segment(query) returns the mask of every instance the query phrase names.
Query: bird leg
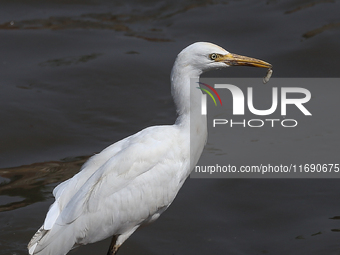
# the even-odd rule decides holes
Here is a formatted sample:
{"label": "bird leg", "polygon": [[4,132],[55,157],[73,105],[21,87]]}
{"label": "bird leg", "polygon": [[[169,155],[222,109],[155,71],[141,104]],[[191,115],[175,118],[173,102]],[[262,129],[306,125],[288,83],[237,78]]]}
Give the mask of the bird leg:
{"label": "bird leg", "polygon": [[112,239],[109,249],[107,253],[107,255],[115,255],[117,253],[119,248],[120,248],[120,245],[116,245],[116,241],[117,241],[119,235],[114,235],[112,238]]}

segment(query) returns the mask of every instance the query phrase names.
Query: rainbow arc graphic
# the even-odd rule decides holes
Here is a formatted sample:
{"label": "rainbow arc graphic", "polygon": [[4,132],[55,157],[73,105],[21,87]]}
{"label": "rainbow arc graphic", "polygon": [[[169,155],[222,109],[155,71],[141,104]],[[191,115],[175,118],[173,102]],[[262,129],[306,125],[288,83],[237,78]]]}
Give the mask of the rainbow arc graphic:
{"label": "rainbow arc graphic", "polygon": [[[216,90],[211,86],[207,84],[200,82],[196,82],[199,83],[201,85],[202,85],[210,89],[217,97],[222,107],[222,102],[220,97]],[[196,88],[200,89],[208,94],[213,100],[215,104],[216,107],[217,105],[217,103],[214,96],[213,95],[210,91],[204,88],[198,87]]]}

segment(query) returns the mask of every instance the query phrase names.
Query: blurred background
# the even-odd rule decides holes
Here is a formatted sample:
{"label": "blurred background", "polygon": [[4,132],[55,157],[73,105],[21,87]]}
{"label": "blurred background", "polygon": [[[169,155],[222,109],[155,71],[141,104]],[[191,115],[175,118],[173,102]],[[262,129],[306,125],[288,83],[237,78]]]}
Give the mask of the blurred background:
{"label": "blurred background", "polygon": [[[340,37],[340,1],[334,0],[297,1],[269,0],[265,1],[245,0],[231,1],[207,0],[161,1],[49,0],[0,0],[0,254],[27,254],[26,246],[32,236],[41,225],[50,204],[54,201],[51,192],[57,184],[77,173],[86,159],[112,143],[151,125],[172,124],[177,118],[170,91],[169,75],[176,56],[185,46],[197,41],[210,41],[234,53],[262,59],[274,65],[274,77],[324,77],[339,77]],[[338,179],[188,179],[172,205],[155,223],[136,232],[120,249],[119,254],[283,254],[340,254],[340,187]],[[209,72],[203,77],[264,77],[264,70],[244,67]],[[69,254],[106,254],[110,239],[74,250]],[[235,145],[234,151],[242,153],[242,146],[252,143],[251,139],[240,145]],[[330,150],[337,151],[339,143],[333,143]],[[232,162],[232,158],[226,156],[226,162]],[[329,118],[339,118],[336,113]]]}

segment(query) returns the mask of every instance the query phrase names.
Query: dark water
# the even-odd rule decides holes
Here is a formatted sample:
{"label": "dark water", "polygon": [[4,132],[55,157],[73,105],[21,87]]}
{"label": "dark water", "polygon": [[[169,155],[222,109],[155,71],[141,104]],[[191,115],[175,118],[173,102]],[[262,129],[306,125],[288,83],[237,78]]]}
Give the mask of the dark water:
{"label": "dark water", "polygon": [[[47,210],[53,200],[51,192],[58,183],[76,173],[87,157],[124,137],[150,125],[173,123],[176,117],[170,91],[169,74],[175,57],[180,50],[195,41],[208,41],[218,44],[231,52],[263,59],[274,65],[274,77],[339,77],[338,59],[340,55],[340,2],[335,0],[297,1],[136,1],[57,1],[11,0],[0,3],[0,168],[0,254],[27,254],[26,246],[31,237],[42,223]],[[188,179],[172,206],[152,225],[136,232],[122,247],[119,254],[331,254],[340,254],[340,180],[248,179]],[[212,72],[204,76],[263,77],[263,70],[247,68],[230,68],[222,71]],[[70,254],[106,254],[108,240],[77,249]],[[338,144],[335,143],[327,149],[338,152]],[[330,118],[338,118],[336,110]]]}

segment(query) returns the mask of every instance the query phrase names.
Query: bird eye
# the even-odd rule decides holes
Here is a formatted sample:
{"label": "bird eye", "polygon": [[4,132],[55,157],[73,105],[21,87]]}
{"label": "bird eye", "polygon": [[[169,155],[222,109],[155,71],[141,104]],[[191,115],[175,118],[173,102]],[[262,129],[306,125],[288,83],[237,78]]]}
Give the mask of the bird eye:
{"label": "bird eye", "polygon": [[217,54],[213,53],[214,54],[210,54],[210,56],[209,56],[211,60],[215,60],[217,58]]}

